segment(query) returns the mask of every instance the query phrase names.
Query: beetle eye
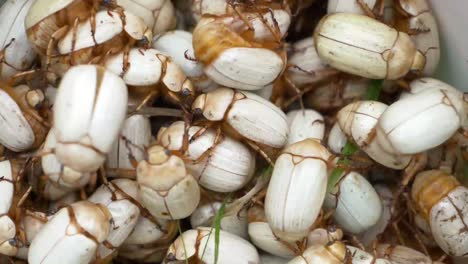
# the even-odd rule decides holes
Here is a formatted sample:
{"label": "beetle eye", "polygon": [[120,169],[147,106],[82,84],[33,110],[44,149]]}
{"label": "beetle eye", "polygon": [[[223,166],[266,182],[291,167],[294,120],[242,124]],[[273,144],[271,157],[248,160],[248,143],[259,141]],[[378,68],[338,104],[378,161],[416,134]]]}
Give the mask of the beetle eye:
{"label": "beetle eye", "polygon": [[202,109],[200,108],[197,108],[193,109],[193,114],[196,115],[201,115],[202,113]]}
{"label": "beetle eye", "polygon": [[171,155],[171,151],[169,149],[165,149],[165,151],[164,151],[167,156],[170,156]]}
{"label": "beetle eye", "polygon": [[8,242],[11,246],[16,247],[17,246],[17,242],[16,239],[12,238],[13,239],[8,240]]}
{"label": "beetle eye", "polygon": [[186,88],[183,88],[182,93],[183,96],[187,96],[190,95],[190,89]]}

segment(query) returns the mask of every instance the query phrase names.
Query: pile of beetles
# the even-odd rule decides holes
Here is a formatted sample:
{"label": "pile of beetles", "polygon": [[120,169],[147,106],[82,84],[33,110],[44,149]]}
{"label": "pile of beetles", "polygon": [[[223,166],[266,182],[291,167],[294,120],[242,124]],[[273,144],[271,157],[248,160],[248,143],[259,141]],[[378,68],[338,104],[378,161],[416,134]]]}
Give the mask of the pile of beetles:
{"label": "pile of beetles", "polygon": [[6,0],[0,8],[0,263],[60,264],[162,263],[169,264],[419,264],[468,264],[468,97],[461,90],[432,77],[437,70],[441,53],[437,20],[426,0]]}

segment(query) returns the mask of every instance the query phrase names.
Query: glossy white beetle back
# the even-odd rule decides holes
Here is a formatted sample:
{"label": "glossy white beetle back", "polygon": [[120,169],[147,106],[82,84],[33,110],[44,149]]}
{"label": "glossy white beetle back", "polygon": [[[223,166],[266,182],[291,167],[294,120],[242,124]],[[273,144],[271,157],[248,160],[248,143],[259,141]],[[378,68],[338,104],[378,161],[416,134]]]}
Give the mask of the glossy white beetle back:
{"label": "glossy white beetle back", "polygon": [[109,213],[106,208],[87,201],[81,201],[64,208],[57,212],[53,217],[39,232],[33,240],[29,249],[28,262],[32,264],[47,264],[60,263],[85,264],[93,260],[96,256],[95,254],[99,244],[107,238],[110,226],[109,222],[111,218]]}
{"label": "glossy white beetle back", "polygon": [[330,154],[327,149],[316,140],[312,139],[306,139],[285,148],[276,161],[272,176],[267,191],[265,202],[265,209],[266,217],[274,233],[280,238],[290,242],[302,239],[308,234],[309,229],[315,221],[319,213],[325,197],[327,182],[327,165]]}
{"label": "glossy white beetle back", "polygon": [[54,107],[54,125],[57,142],[56,150],[57,159],[63,164],[75,170],[82,172],[89,172],[97,170],[102,164],[116,139],[126,115],[128,94],[126,85],[120,77],[95,65],[80,65],[72,68],[66,73],[61,82]]}
{"label": "glossy white beetle back", "polygon": [[289,130],[288,140],[287,144],[290,145],[308,138],[316,139],[321,141],[324,137],[325,130],[325,126],[323,116],[318,112],[311,109],[306,109],[304,110],[298,110],[290,111],[287,115]]}

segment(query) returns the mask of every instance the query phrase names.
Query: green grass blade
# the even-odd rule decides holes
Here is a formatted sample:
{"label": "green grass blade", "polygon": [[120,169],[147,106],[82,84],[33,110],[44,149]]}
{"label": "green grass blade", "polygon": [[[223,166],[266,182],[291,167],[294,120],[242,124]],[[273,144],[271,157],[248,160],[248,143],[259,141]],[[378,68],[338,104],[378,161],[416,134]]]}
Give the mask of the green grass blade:
{"label": "green grass blade", "polygon": [[364,99],[367,100],[371,100],[376,101],[379,99],[382,88],[383,80],[371,80],[371,83],[365,94]]}
{"label": "green grass blade", "polygon": [[181,238],[184,251],[185,259],[185,263],[188,264],[188,257],[186,248],[184,240],[182,236],[182,232],[180,224],[180,221],[177,221],[177,225],[180,238]]}
{"label": "green grass blade", "polygon": [[221,224],[221,219],[223,218],[225,211],[226,205],[226,201],[224,201],[217,214],[214,222],[215,226],[215,256],[214,263],[216,264],[218,263],[219,251],[220,236]]}

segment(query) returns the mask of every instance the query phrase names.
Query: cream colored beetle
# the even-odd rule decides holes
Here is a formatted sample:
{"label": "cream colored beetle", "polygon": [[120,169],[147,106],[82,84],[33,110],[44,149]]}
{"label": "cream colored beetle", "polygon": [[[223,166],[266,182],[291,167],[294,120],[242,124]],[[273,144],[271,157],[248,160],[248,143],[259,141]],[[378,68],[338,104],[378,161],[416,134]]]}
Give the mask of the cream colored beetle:
{"label": "cream colored beetle", "polygon": [[308,248],[299,256],[286,263],[288,264],[307,264],[311,263],[332,264],[338,264],[345,263],[348,257],[347,249],[344,243],[340,241],[336,241],[328,245],[315,245]]}
{"label": "cream colored beetle", "polygon": [[137,163],[145,158],[145,152],[147,147],[149,147],[152,138],[151,131],[151,126],[149,118],[142,115],[132,115],[124,121],[120,134],[112,149],[109,153],[106,162],[107,166],[108,176],[120,176],[132,178],[136,177],[135,169],[137,165]]}
{"label": "cream colored beetle", "polygon": [[408,34],[396,30],[376,20],[366,16],[346,13],[337,13],[323,17],[316,28],[314,34],[314,40],[317,51],[323,61],[340,70],[349,73],[372,79],[388,79],[392,80],[401,78],[411,71],[421,72],[424,68],[425,64],[425,57],[415,46]]}
{"label": "cream colored beetle", "polygon": [[[207,236],[210,232],[210,228],[198,228],[186,231],[179,236],[171,245],[167,253],[166,260],[171,261],[183,261],[188,259],[194,257],[206,264],[214,264],[215,244],[215,235]],[[219,238],[222,243],[219,243],[219,254],[218,263],[229,264],[259,264],[260,262],[258,253],[255,247],[245,240],[222,230],[220,232]],[[206,248],[205,254],[201,254],[203,253],[204,244]]]}
{"label": "cream colored beetle", "polygon": [[0,171],[2,178],[0,181],[0,193],[3,195],[0,195],[0,254],[10,256],[14,256],[18,253],[18,248],[14,245],[14,241],[16,234],[16,228],[15,224],[11,218],[8,214],[13,203],[14,193],[14,182],[16,179],[19,168],[15,163],[9,160],[5,160],[0,162]]}
{"label": "cream colored beetle", "polygon": [[334,208],[335,210],[333,214],[336,223],[343,228],[343,230],[356,234],[361,233],[365,231],[376,224],[380,218],[382,213],[382,204],[380,198],[371,184],[359,173],[352,171],[344,175],[337,184],[326,196],[324,206],[328,208]]}
{"label": "cream colored beetle", "polygon": [[276,236],[288,242],[293,242],[301,239],[308,235],[309,229],[315,221],[319,213],[325,197],[327,182],[327,173],[329,160],[331,156],[327,149],[316,140],[312,139],[307,139],[286,147],[276,161],[272,176],[267,191],[265,202],[265,211],[267,220]]}
{"label": "cream colored beetle", "polygon": [[210,190],[221,192],[232,192],[240,189],[248,183],[252,179],[255,168],[255,158],[252,152],[240,142],[228,136],[220,136],[212,129],[204,130],[204,127],[194,126],[188,127],[188,146],[184,150],[185,123],[182,121],[177,121],[166,128],[161,128],[157,137],[158,143],[170,150],[178,152],[182,154],[187,168],[194,177],[196,178],[200,185]]}
{"label": "cream colored beetle", "polygon": [[140,214],[140,205],[137,200],[138,184],[134,181],[126,179],[117,179],[102,185],[88,198],[88,201],[105,206],[111,215],[111,226],[109,234],[104,243],[101,244],[98,249],[99,255],[98,253],[99,258],[104,259],[115,251],[127,238],[133,230],[137,223],[138,218]]}
{"label": "cream colored beetle", "polygon": [[[377,140],[384,150],[387,152],[407,155],[422,152],[435,147],[441,144],[450,138],[464,123],[467,117],[467,113],[464,106],[464,101],[460,93],[448,90],[436,89],[428,89],[428,91],[419,93],[399,100],[389,106],[380,117],[376,127],[377,133]],[[433,129],[436,124],[438,129]]]}
{"label": "cream colored beetle", "polygon": [[184,162],[179,157],[168,154],[166,149],[158,145],[153,145],[148,150],[148,160],[144,160],[139,163],[137,169],[137,181],[139,185],[139,199],[144,207],[147,208],[154,217],[158,218],[175,220],[187,217],[195,210],[200,200],[200,189],[197,182],[193,176],[187,173]]}
{"label": "cream colored beetle", "polygon": [[13,0],[7,0],[0,9],[0,23],[1,27],[0,34],[0,80],[5,79],[16,73],[26,70],[31,66],[36,54],[27,38],[24,24],[24,20],[28,10],[34,1],[32,0],[23,0],[19,1]]}
{"label": "cream colored beetle", "polygon": [[225,129],[225,132],[231,132],[251,141],[275,148],[282,148],[286,143],[289,131],[286,115],[276,106],[264,99],[252,93],[225,88],[219,88],[215,90],[201,95],[196,98],[192,106],[193,110],[201,113],[204,117],[210,121],[220,121],[232,129]]}
{"label": "cream colored beetle", "polygon": [[294,110],[287,113],[288,124],[290,132],[288,136],[288,140],[287,144],[290,145],[308,138],[311,138],[319,140],[323,140],[325,132],[325,128],[324,119],[322,115],[318,112],[314,110],[310,109],[306,109],[302,110]]}
{"label": "cream colored beetle", "polygon": [[116,0],[116,4],[120,6],[126,10],[142,18],[148,27],[152,30],[152,34],[155,35],[159,34],[171,29],[175,28],[176,22],[175,10],[174,6],[170,0],[157,0],[153,1],[141,0]]}
{"label": "cream colored beetle", "polygon": [[127,106],[127,88],[123,80],[114,74],[94,65],[80,65],[72,68],[66,73],[61,82],[54,106],[54,126],[57,143],[55,151],[58,160],[63,164],[79,172],[91,172],[97,170],[103,163],[117,137],[125,117]]}
{"label": "cream colored beetle", "polygon": [[31,243],[28,256],[28,262],[32,264],[50,264],[57,263],[86,264],[92,261],[96,256],[96,251],[98,247],[108,236],[110,227],[109,223],[111,218],[109,211],[103,205],[96,205],[87,201],[81,201],[64,208],[57,212],[47,224],[40,230]]}

